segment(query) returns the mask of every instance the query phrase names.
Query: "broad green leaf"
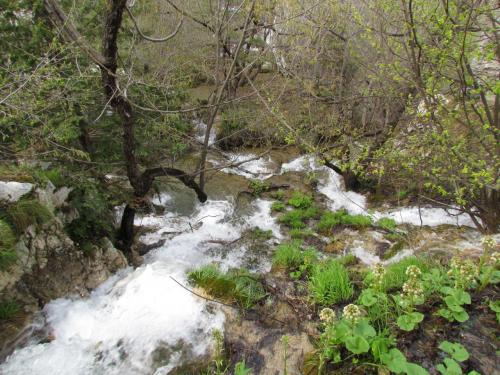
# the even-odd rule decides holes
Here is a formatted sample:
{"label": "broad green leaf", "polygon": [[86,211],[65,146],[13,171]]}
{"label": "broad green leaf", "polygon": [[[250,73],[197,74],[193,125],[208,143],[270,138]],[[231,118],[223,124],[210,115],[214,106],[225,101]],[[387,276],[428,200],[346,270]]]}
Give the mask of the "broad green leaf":
{"label": "broad green leaf", "polygon": [[444,364],[440,364],[436,366],[436,369],[443,375],[460,375],[462,374],[462,370],[458,363],[454,360],[450,358],[445,358],[443,362],[444,362]]}
{"label": "broad green leaf", "polygon": [[356,335],[345,340],[345,345],[348,350],[355,354],[359,354],[368,352],[370,348],[368,341],[363,337],[361,336]]}
{"label": "broad green leaf", "polygon": [[405,373],[408,375],[429,375],[429,373],[427,370],[420,366],[414,363],[411,363],[407,362],[405,370]]}
{"label": "broad green leaf", "polygon": [[376,332],[374,328],[370,325],[367,319],[361,319],[355,326],[353,330],[354,334],[357,335],[364,337],[368,337],[367,338],[376,336]]}
{"label": "broad green leaf", "polygon": [[453,316],[454,319],[459,322],[462,323],[468,320],[469,318],[469,317],[468,313],[464,310],[460,311],[462,312],[452,312]]}
{"label": "broad green leaf", "polygon": [[469,354],[466,349],[462,345],[458,343],[453,343],[448,341],[444,341],[439,345],[439,349],[440,349],[449,354],[455,360],[461,362],[465,361],[469,358]]}
{"label": "broad green leaf", "polygon": [[398,374],[405,371],[407,363],[407,361],[403,353],[397,349],[393,348],[387,353],[381,354],[381,362],[386,365],[389,369],[391,371]]}

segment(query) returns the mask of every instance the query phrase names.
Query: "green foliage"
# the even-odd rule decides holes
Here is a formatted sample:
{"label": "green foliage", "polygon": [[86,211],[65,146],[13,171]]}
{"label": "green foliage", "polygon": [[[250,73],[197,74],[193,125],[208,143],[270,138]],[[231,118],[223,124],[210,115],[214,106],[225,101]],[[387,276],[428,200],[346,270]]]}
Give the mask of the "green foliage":
{"label": "green foliage", "polygon": [[0,303],[0,321],[3,320],[7,320],[12,318],[17,314],[19,313],[21,309],[18,303],[14,301],[8,301]]}
{"label": "green foliage", "polygon": [[463,290],[455,288],[448,287],[444,287],[440,290],[445,296],[443,299],[445,306],[439,310],[438,309],[438,314],[443,317],[450,321],[457,321],[461,323],[468,320],[469,316],[463,306],[471,303],[471,299],[470,294]]}
{"label": "green foliage", "polygon": [[347,254],[347,255],[341,257],[337,259],[339,262],[345,266],[350,266],[354,265],[358,263],[358,259],[355,255],[351,254]]}
{"label": "green foliage", "polygon": [[260,180],[254,179],[249,182],[249,187],[252,191],[252,194],[257,197],[261,195],[266,189],[268,185],[264,182]]}
{"label": "green foliage", "polygon": [[348,271],[343,264],[336,260],[331,260],[327,262],[315,265],[312,269],[308,285],[311,296],[314,302],[320,305],[325,306],[347,301],[353,296],[353,287],[350,280]]}
{"label": "green foliage", "polygon": [[424,369],[420,366],[413,363],[408,362],[403,354],[397,349],[393,348],[386,353],[382,353],[380,358],[382,363],[387,366],[390,371],[397,374],[418,375],[428,375],[429,373]]}
{"label": "green foliage", "polygon": [[209,294],[214,297],[227,303],[236,303],[243,308],[250,308],[266,296],[263,286],[255,277],[247,271],[242,269],[234,269],[224,273],[219,270],[216,266],[208,265],[192,271],[188,275],[189,281],[193,284],[204,289]]}
{"label": "green foliage", "polygon": [[97,242],[103,237],[113,237],[114,230],[113,225],[113,208],[107,194],[102,191],[97,182],[87,181],[82,183],[73,190],[70,195],[70,201],[72,205],[79,212],[79,217],[70,223],[66,228],[71,238],[76,242],[82,245],[86,242]]}
{"label": "green foliage", "polygon": [[30,225],[41,225],[49,221],[53,217],[50,211],[38,201],[34,199],[22,199],[8,207],[6,211],[8,219],[19,234],[23,233]]}
{"label": "green foliage", "polygon": [[422,313],[416,312],[414,312],[416,311],[401,315],[397,320],[397,324],[399,328],[405,331],[411,331],[423,320],[424,316]]}
{"label": "green foliage", "polygon": [[306,209],[312,206],[314,202],[313,198],[309,195],[307,195],[299,191],[294,191],[291,198],[289,199],[287,203],[295,208],[300,209]]}
{"label": "green foliage", "polygon": [[448,341],[444,341],[439,345],[439,349],[440,349],[448,354],[455,360],[461,362],[465,361],[469,358],[469,354],[467,351],[461,344],[457,343],[452,343]]}
{"label": "green foliage", "polygon": [[279,190],[274,191],[271,193],[271,197],[278,200],[282,201],[285,195],[285,192],[283,190],[279,189]]}
{"label": "green foliage", "polygon": [[317,217],[319,211],[316,207],[312,206],[306,209],[296,209],[287,212],[279,216],[278,221],[286,225],[291,228],[298,229],[305,228],[305,221],[312,218]]}
{"label": "green foliage", "polygon": [[271,206],[271,211],[274,212],[281,212],[285,210],[285,204],[282,202],[273,202],[273,204]]}
{"label": "green foliage", "polygon": [[259,241],[266,241],[272,238],[273,234],[272,230],[264,230],[258,227],[255,227],[250,230],[250,235],[251,239]]}
{"label": "green foliage", "polygon": [[[407,278],[406,273],[406,269],[411,265],[417,266],[422,272],[427,272],[429,269],[429,265],[428,261],[419,258],[413,257],[407,257],[396,263],[388,265],[386,268],[385,274],[382,280],[381,290],[385,291],[389,291],[399,289],[401,289]],[[373,278],[373,273],[369,273],[365,279],[365,284],[369,284]]]}
{"label": "green foliage", "polygon": [[350,226],[358,228],[362,228],[372,225],[372,220],[369,216],[363,215],[350,215],[344,209],[334,212],[326,212],[321,216],[320,220],[317,225],[317,229],[322,232],[328,232],[337,226],[340,225]]}
{"label": "green foliage", "polygon": [[9,224],[4,220],[0,218],[0,272],[6,269],[14,263],[17,259],[17,255],[14,249],[14,246],[16,241],[16,237]]}
{"label": "green foliage", "polygon": [[490,301],[489,304],[490,309],[496,314],[496,318],[499,323],[500,323],[500,300],[495,300],[497,301]]}
{"label": "green foliage", "polygon": [[392,231],[396,228],[397,224],[395,220],[391,218],[383,217],[379,219],[378,219],[376,223],[377,226],[383,229],[387,230]]}
{"label": "green foliage", "polygon": [[236,363],[234,371],[234,375],[248,375],[252,373],[252,369],[247,367],[246,368],[246,364],[244,360],[241,361]]}
{"label": "green foliage", "polygon": [[295,228],[290,230],[289,233],[292,239],[301,239],[314,235],[314,232],[308,229],[299,229]]}

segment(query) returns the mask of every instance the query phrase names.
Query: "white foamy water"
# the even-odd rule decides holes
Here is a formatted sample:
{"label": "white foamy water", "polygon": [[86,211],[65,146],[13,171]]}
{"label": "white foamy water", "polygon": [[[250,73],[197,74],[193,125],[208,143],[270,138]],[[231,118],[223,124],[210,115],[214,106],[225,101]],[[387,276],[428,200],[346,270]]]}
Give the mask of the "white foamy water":
{"label": "white foamy water", "polygon": [[276,166],[269,155],[257,158],[257,155],[250,153],[225,153],[226,160],[219,160],[211,159],[210,162],[216,166],[231,163],[236,163],[234,164],[245,162],[245,163],[238,166],[225,168],[221,170],[223,172],[242,176],[246,178],[264,180],[273,176]]}
{"label": "white foamy water", "polygon": [[[193,120],[193,123],[195,127],[196,131],[196,137],[197,141],[203,144],[205,140],[205,136],[207,129],[207,124],[198,118],[197,120]],[[216,140],[216,135],[215,128],[212,126],[209,136],[208,146],[209,144],[209,146],[214,144]]]}
{"label": "white foamy water", "polygon": [[[228,201],[210,201],[198,206],[198,210],[189,217],[167,214],[163,216],[145,216],[137,218],[137,222],[156,226],[159,230],[144,237],[145,242],[153,242],[159,238],[167,238],[167,242],[162,247],[152,251],[146,258],[145,264],[134,270],[129,268],[114,276],[96,290],[86,299],[59,299],[51,302],[44,309],[55,340],[47,343],[33,344],[15,351],[0,367],[0,373],[18,375],[39,375],[138,374],[166,374],[179,363],[193,359],[206,353],[212,342],[211,330],[223,328],[224,315],[217,307],[208,309],[206,301],[197,297],[177,284],[172,278],[183,284],[187,284],[186,273],[191,269],[215,261],[224,269],[240,266],[245,248],[235,246],[235,251],[224,257],[210,249],[219,246],[209,241],[232,241],[239,238],[243,230],[255,225],[280,235],[278,226],[269,215],[269,201],[256,200],[254,212],[237,223],[234,217],[234,205]],[[171,348],[170,357],[161,363],[154,363],[155,351],[160,347]],[[165,237],[162,232],[176,232]]]}
{"label": "white foamy water", "polygon": [[[318,191],[326,196],[329,200],[328,205],[331,210],[338,210],[342,208],[346,209],[351,214],[369,214],[366,202],[366,197],[361,194],[354,192],[345,190],[343,180],[341,176],[329,168],[317,162],[312,155],[304,155],[282,165],[281,173],[296,171],[314,171],[322,174],[319,180]],[[370,212],[374,219],[382,217],[388,217],[392,218],[399,224],[404,224],[435,226],[446,224],[475,227],[469,216],[454,209],[447,210],[437,207],[416,207],[401,207],[399,208],[394,208],[384,212]]]}

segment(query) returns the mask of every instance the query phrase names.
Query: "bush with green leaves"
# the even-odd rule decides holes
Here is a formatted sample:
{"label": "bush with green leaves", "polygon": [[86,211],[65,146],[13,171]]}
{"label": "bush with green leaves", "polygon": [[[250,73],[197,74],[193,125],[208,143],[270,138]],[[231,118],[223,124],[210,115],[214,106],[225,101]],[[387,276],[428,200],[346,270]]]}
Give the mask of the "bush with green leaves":
{"label": "bush with green leaves", "polygon": [[70,195],[70,201],[72,205],[79,212],[79,217],[70,223],[66,228],[71,238],[77,243],[82,245],[88,242],[96,243],[104,237],[113,238],[114,231],[113,222],[113,208],[107,195],[99,186],[96,182],[89,181],[81,184],[72,191]]}
{"label": "bush with green leaves", "polygon": [[336,260],[331,260],[326,262],[317,264],[312,268],[308,284],[309,292],[314,302],[319,305],[325,306],[347,301],[352,297],[354,292],[348,271],[342,263]]}
{"label": "bush with green leaves", "polygon": [[6,269],[14,263],[17,259],[17,255],[15,251],[14,246],[16,241],[16,237],[9,223],[2,219],[0,219],[0,271]]}
{"label": "bush with green leaves", "polygon": [[243,269],[233,269],[226,272],[221,272],[216,266],[208,265],[189,272],[188,277],[190,283],[204,289],[209,295],[226,303],[235,303],[241,307],[246,309],[250,308],[265,297],[266,293],[261,283],[257,280],[256,276]]}

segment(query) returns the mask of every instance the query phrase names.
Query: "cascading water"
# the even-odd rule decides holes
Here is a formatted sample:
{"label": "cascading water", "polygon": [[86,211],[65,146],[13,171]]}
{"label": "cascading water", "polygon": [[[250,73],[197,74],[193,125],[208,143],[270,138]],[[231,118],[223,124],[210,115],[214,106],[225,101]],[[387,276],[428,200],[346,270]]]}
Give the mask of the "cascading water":
{"label": "cascading water", "polygon": [[[40,343],[36,341],[14,352],[0,367],[0,374],[26,375],[47,374],[107,374],[166,374],[176,366],[204,355],[211,345],[211,330],[222,329],[225,317],[219,308],[194,295],[178,284],[187,285],[187,272],[191,269],[214,262],[224,269],[245,265],[247,247],[236,242],[230,252],[222,251],[220,243],[237,241],[245,230],[255,226],[271,231],[277,241],[284,238],[270,211],[271,201],[259,199],[252,202],[252,212],[244,215],[236,214],[234,201],[228,200],[211,200],[196,206],[195,212],[189,215],[169,212],[164,215],[148,215],[137,217],[137,224],[157,228],[142,237],[143,242],[152,243],[165,238],[164,245],[148,254],[143,265],[136,269],[128,268],[118,273],[98,288],[86,299],[57,299],[44,307],[47,324],[51,328],[53,341]],[[313,156],[305,155],[283,164],[280,170],[269,157],[258,158],[240,168],[226,168],[224,172],[251,178],[267,179],[273,175],[296,171],[313,171],[318,173],[319,181],[318,191],[327,197],[330,209],[344,208],[351,213],[367,213],[365,196],[352,192],[346,192],[340,179],[334,172],[316,162]],[[444,223],[470,225],[466,217],[449,215],[441,208],[423,208],[408,207],[370,213],[375,217],[388,216],[398,221],[420,225],[420,217],[425,225],[436,225]],[[368,254],[361,243],[350,250],[367,264],[379,261],[378,257]],[[174,198],[164,193],[152,200],[154,204],[175,206]],[[252,268],[258,271],[270,271],[270,261],[264,255]],[[254,155],[244,153],[225,155],[234,161],[247,160]],[[403,250],[398,256],[407,255]]]}
{"label": "cascading water", "polygon": [[[51,342],[33,344],[15,351],[0,367],[0,372],[7,374],[122,374],[165,374],[178,364],[203,355],[211,344],[211,330],[223,328],[224,316],[218,308],[207,308],[208,304],[176,283],[187,284],[186,274],[189,270],[214,261],[224,268],[241,266],[245,247],[237,248],[225,256],[211,250],[216,246],[211,241],[232,241],[240,237],[242,231],[257,223],[261,228],[272,231],[280,237],[279,228],[269,214],[270,201],[256,200],[254,213],[238,222],[234,217],[234,204],[229,201],[209,201],[199,205],[196,212],[189,217],[170,213],[163,216],[148,216],[136,218],[144,225],[157,226],[158,230],[143,237],[146,242],[154,241],[163,236],[161,232],[168,228],[170,238],[164,246],[149,253],[143,265],[135,270],[127,269],[114,276],[93,292],[89,299],[58,299],[48,304],[44,310],[54,338]],[[155,362],[159,348],[167,348],[168,357]],[[262,264],[263,269],[268,268],[268,264]]]}

